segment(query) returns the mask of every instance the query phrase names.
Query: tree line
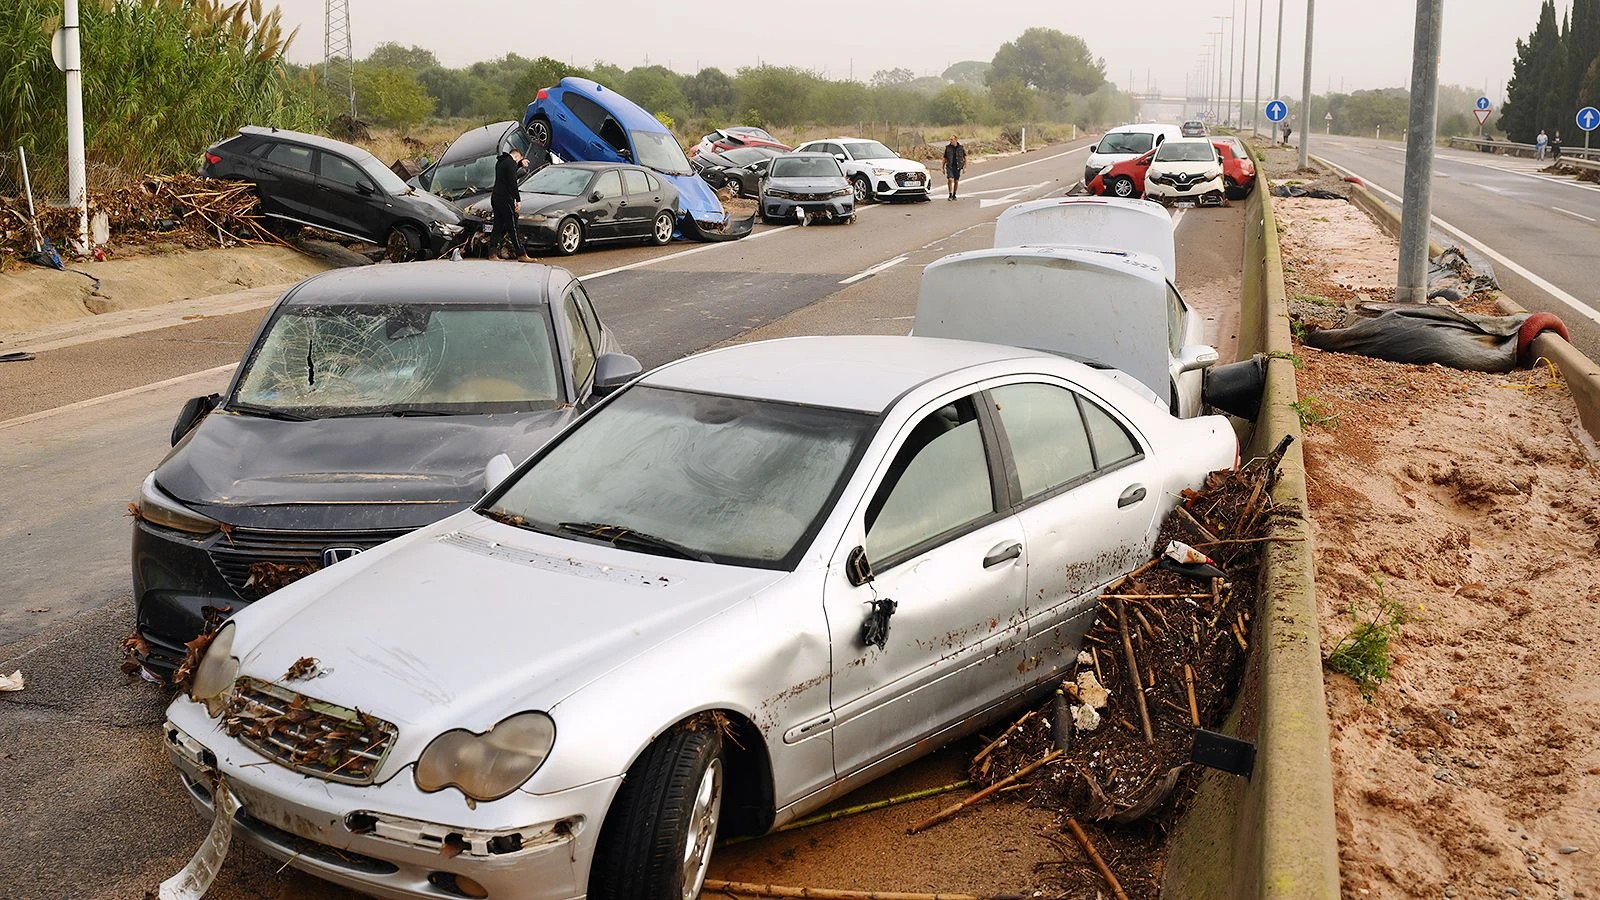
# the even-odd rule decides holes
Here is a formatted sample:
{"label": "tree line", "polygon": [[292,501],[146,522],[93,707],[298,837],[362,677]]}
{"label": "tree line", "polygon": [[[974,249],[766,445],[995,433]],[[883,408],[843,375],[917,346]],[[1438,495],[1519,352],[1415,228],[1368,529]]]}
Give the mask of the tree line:
{"label": "tree line", "polygon": [[[1297,131],[1303,122],[1316,133],[1328,131],[1334,134],[1365,136],[1386,135],[1398,139],[1404,135],[1409,119],[1410,91],[1398,87],[1342,93],[1313,94],[1310,117],[1301,116],[1300,103],[1290,103]],[[1480,93],[1478,89],[1455,85],[1439,85],[1437,135],[1443,137],[1476,135],[1478,128],[1477,120],[1472,111]],[[1331,123],[1326,117],[1330,112],[1333,117]]]}
{"label": "tree line", "polygon": [[1527,40],[1517,39],[1512,79],[1507,84],[1506,100],[1498,122],[1502,130],[1514,141],[1532,143],[1541,129],[1553,136],[1564,129],[1569,136],[1578,131],[1574,120],[1578,110],[1587,105],[1600,105],[1600,0],[1573,0],[1571,8],[1558,22],[1554,0],[1544,0],[1536,25]]}

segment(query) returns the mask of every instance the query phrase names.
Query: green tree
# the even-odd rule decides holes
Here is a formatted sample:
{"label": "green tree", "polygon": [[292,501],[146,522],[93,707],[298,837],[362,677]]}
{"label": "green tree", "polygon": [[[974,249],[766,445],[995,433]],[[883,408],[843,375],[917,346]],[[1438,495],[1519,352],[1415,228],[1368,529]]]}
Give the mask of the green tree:
{"label": "green tree", "polygon": [[1014,75],[990,84],[990,96],[998,112],[1013,122],[1026,122],[1032,120],[1035,113],[1036,101],[1035,94],[1021,78]]}
{"label": "green tree", "polygon": [[895,68],[876,71],[870,79],[870,85],[875,88],[904,86],[910,84],[916,77],[914,73],[908,69],[902,68]]}
{"label": "green tree", "polygon": [[1036,27],[1028,29],[1014,41],[1002,45],[996,53],[987,79],[992,85],[1014,77],[1031,87],[1047,93],[1070,94],[1089,94],[1098,89],[1105,81],[1104,61],[1092,56],[1087,45],[1081,38],[1048,28]]}
{"label": "green tree", "polygon": [[930,103],[929,112],[933,124],[967,124],[976,120],[979,113],[979,105],[976,97],[969,89],[953,84],[947,86],[936,95]]}
{"label": "green tree", "polygon": [[690,105],[682,89],[683,77],[660,64],[630,69],[614,87],[624,95],[647,110],[658,115],[665,114],[677,121],[689,118]]}
{"label": "green tree", "polygon": [[813,74],[797,68],[764,65],[739,69],[736,78],[738,106],[752,113],[762,121],[780,125],[789,125],[804,121],[812,94],[819,80]]}
{"label": "green tree", "polygon": [[978,60],[970,60],[954,63],[943,72],[941,77],[947,82],[971,88],[981,88],[987,84],[986,78],[992,67],[991,62]]}
{"label": "green tree", "polygon": [[736,87],[733,79],[718,68],[708,67],[701,70],[684,81],[683,90],[694,113],[705,116],[713,111],[725,112],[733,107],[736,97]]}
{"label": "green tree", "polygon": [[1498,125],[1513,140],[1530,144],[1541,129],[1554,132],[1566,116],[1560,115],[1560,108],[1565,106],[1559,88],[1565,68],[1565,55],[1553,0],[1544,0],[1536,27],[1527,40],[1516,41],[1517,55],[1513,62],[1513,75],[1507,86],[1507,96]]}
{"label": "green tree", "polygon": [[571,65],[563,61],[546,56],[542,56],[530,62],[516,80],[513,92],[516,101],[522,105],[532,103],[536,97],[538,90],[555,86],[564,78],[569,76],[590,77],[586,70]]}
{"label": "green tree", "polygon": [[406,129],[416,125],[433,110],[435,102],[410,70],[395,66],[383,66],[364,63],[356,65],[355,86],[358,108],[362,116],[376,123]]}
{"label": "green tree", "polygon": [[375,66],[406,68],[420,74],[424,70],[439,68],[439,63],[433,52],[418,46],[405,47],[395,42],[385,42],[376,46],[364,61]]}

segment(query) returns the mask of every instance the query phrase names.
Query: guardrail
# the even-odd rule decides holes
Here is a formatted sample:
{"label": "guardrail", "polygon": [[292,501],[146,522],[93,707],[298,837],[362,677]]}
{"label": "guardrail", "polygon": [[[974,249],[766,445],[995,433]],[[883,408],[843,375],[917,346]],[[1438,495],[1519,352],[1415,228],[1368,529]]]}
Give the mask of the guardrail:
{"label": "guardrail", "polygon": [[[1536,145],[1505,141],[1457,137],[1451,137],[1446,140],[1451,148],[1477,150],[1482,152],[1530,158],[1538,157]],[[1562,161],[1600,160],[1600,148],[1589,148],[1564,146],[1562,150]],[[1553,161],[1553,153],[1547,148],[1546,159]]]}

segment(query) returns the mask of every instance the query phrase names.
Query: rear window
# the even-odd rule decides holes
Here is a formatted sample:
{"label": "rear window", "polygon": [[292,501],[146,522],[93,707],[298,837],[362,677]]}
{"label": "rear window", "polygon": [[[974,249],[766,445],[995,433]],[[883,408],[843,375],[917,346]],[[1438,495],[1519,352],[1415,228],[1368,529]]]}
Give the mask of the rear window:
{"label": "rear window", "polygon": [[1096,152],[1102,154],[1144,154],[1155,146],[1154,135],[1148,132],[1114,132],[1106,135],[1099,143]]}

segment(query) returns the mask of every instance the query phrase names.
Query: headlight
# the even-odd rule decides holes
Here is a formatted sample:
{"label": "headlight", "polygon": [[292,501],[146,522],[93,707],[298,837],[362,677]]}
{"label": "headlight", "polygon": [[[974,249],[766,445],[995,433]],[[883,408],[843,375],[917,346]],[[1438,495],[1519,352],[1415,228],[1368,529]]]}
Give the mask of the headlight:
{"label": "headlight", "polygon": [[139,518],[152,524],[194,534],[209,534],[218,530],[218,522],[188,509],[174,499],[168,496],[156,485],[153,472],[142,483],[139,497],[136,507]]}
{"label": "headlight", "polygon": [[450,224],[438,222],[433,222],[430,227],[437,233],[446,237],[452,237],[458,234],[462,231],[462,226],[455,224]]}
{"label": "headlight", "polygon": [[475,801],[491,801],[508,795],[531,777],[549,755],[555,736],[555,726],[550,717],[542,712],[524,712],[505,718],[482,735],[458,728],[441,734],[424,749],[414,768],[414,779],[419,789],[430,794],[453,785]]}
{"label": "headlight", "polygon": [[531,224],[543,224],[552,221],[553,217],[543,214],[535,213],[520,217],[522,221]]}
{"label": "headlight", "polygon": [[827,195],[831,198],[843,197],[852,195],[853,191],[847,188],[845,189],[838,189],[831,192]]}
{"label": "headlight", "polygon": [[770,197],[781,199],[794,199],[794,195],[790,192],[781,190],[770,190],[766,193]]}
{"label": "headlight", "polygon": [[1223,173],[1222,169],[1215,169],[1208,173],[1207,178],[1209,179],[1213,179],[1222,177]]}
{"label": "headlight", "polygon": [[893,174],[892,170],[885,168],[874,168],[872,171],[875,176],[882,177],[886,177]]}
{"label": "headlight", "polygon": [[223,696],[236,679],[239,668],[239,660],[232,655],[232,646],[236,628],[232,622],[228,622],[216,633],[192,676],[189,687],[190,698],[205,705],[210,715],[214,718],[221,713]]}
{"label": "headlight", "polygon": [[1113,167],[1114,166],[1108,165],[1100,169],[1098,174],[1101,176],[1104,176],[1110,173]]}

